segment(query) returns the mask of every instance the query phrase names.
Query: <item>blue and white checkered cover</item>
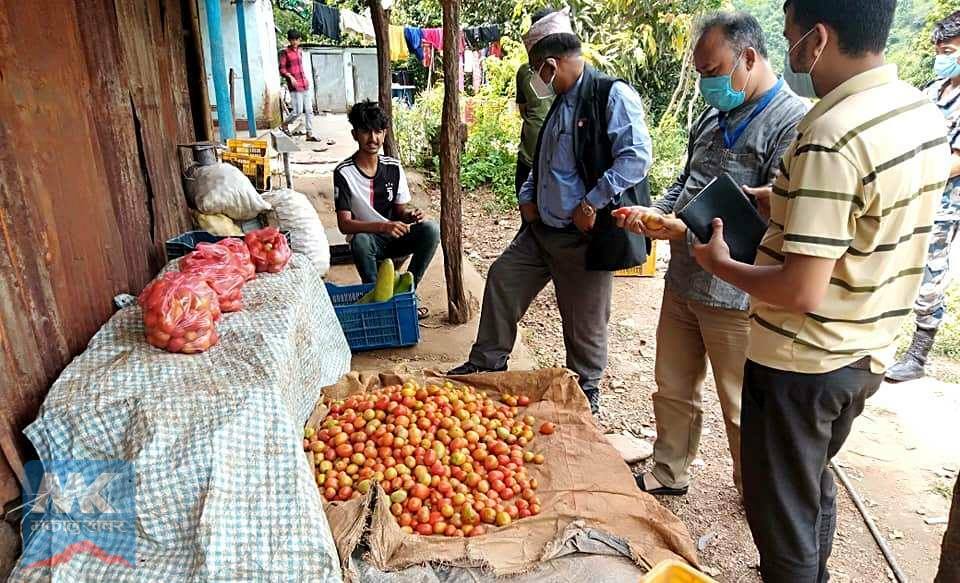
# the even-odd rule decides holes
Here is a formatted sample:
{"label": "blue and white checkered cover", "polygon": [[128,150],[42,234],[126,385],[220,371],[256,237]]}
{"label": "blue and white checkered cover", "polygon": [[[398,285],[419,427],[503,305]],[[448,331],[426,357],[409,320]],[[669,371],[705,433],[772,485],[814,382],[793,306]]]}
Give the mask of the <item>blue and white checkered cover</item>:
{"label": "blue and white checkered cover", "polygon": [[53,385],[36,421],[25,430],[42,459],[122,459],[134,462],[137,481],[137,566],[133,569],[107,564],[83,553],[57,568],[16,569],[11,581],[145,581],[169,583],[176,581],[341,581],[338,555],[302,445],[302,429],[326,385],[333,384],[349,370],[351,354],[318,271],[303,256],[295,255],[289,269],[278,275],[261,274],[244,288],[244,311],[225,315],[219,324],[220,344],[202,355],[174,355],[152,348],[145,341],[140,307],[127,308],[115,314]]}

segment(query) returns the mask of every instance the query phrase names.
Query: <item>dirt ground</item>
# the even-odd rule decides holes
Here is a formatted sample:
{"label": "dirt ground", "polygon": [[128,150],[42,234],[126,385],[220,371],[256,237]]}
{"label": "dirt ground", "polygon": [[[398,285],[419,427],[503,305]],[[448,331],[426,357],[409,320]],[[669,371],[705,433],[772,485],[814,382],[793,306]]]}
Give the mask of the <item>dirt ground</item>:
{"label": "dirt ground", "polygon": [[[837,461],[846,470],[910,581],[933,581],[951,491],[960,462],[960,386],[932,379],[896,386],[885,386],[870,402]],[[757,555],[730,475],[732,467],[712,378],[708,377],[704,393],[704,429],[699,458],[694,463],[691,490],[687,497],[660,499],[685,522],[698,546],[703,568],[719,582],[758,582]],[[666,264],[662,257],[656,278],[618,278],[615,283],[613,316],[610,325],[610,363],[602,388],[602,425],[610,433],[628,432],[652,442],[656,435],[652,406],[655,335]],[[354,369],[380,367],[384,364],[442,370],[465,360],[477,321],[454,330],[443,322],[446,307],[442,276],[442,259],[439,252],[420,291],[432,314],[421,330],[424,340],[415,350],[370,352],[355,358]],[[464,221],[467,288],[477,301],[482,296],[481,278],[511,239],[520,223],[514,213],[493,210],[485,193],[464,193]],[[838,531],[830,566],[834,581],[843,582],[876,582],[893,578],[848,493],[840,486]],[[538,296],[521,324],[521,341],[510,367],[517,369],[563,365],[562,332],[551,285]],[[303,154],[294,166],[297,189],[311,195],[327,226],[333,227],[330,174],[335,163],[352,153],[349,138],[338,125],[333,128],[339,143],[327,152]],[[408,171],[415,203],[436,218],[439,214],[439,194],[414,172]],[[937,360],[932,367],[935,377],[958,378],[958,363]],[[348,266],[333,269],[330,280],[342,283],[356,281],[355,271]]]}

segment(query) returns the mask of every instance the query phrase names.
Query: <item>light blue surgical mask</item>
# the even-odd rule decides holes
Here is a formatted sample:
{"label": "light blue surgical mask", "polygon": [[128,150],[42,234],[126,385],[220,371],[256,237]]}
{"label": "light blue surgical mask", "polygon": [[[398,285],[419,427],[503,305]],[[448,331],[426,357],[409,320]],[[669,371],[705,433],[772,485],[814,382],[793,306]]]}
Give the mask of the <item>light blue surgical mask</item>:
{"label": "light blue surgical mask", "polygon": [[938,78],[944,79],[948,79],[960,76],[960,65],[957,54],[938,54],[935,59],[934,70]]}
{"label": "light blue surgical mask", "polygon": [[804,34],[798,42],[791,48],[787,52],[785,60],[785,69],[783,75],[785,81],[798,96],[813,99],[818,98],[812,77],[812,72],[818,61],[822,53],[817,56],[810,70],[805,73],[801,73],[793,71],[790,61],[790,56],[795,49],[803,43],[804,39],[812,33],[815,29],[814,27]]}
{"label": "light blue surgical mask", "polygon": [[[746,98],[745,89],[750,80],[749,76],[743,90],[737,91],[733,88],[732,76],[738,67],[742,59],[742,53],[730,74],[711,77],[701,77],[699,82],[701,94],[709,105],[723,112],[728,112],[742,105]],[[753,75],[751,70],[749,75]]]}

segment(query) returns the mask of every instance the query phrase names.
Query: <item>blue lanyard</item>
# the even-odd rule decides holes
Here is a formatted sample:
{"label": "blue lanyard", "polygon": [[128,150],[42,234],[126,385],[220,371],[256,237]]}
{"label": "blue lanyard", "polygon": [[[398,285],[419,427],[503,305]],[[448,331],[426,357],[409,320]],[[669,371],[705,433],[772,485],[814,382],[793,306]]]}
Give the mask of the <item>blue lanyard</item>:
{"label": "blue lanyard", "polygon": [[723,136],[724,147],[729,150],[732,149],[752,121],[762,113],[770,104],[784,85],[784,80],[781,78],[774,87],[766,93],[748,117],[738,126],[734,129],[732,134],[728,132],[726,113],[721,112],[718,117],[718,124]]}

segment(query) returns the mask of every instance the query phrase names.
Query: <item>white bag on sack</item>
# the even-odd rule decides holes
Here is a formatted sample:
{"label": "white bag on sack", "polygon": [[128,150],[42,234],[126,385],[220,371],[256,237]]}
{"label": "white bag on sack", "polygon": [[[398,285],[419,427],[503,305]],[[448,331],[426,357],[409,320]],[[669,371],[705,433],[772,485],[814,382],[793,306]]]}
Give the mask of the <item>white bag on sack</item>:
{"label": "white bag on sack", "polygon": [[205,214],[222,214],[239,221],[252,219],[271,208],[240,169],[225,163],[206,166],[196,166],[192,168],[187,180],[188,187],[195,201],[197,210]]}
{"label": "white bag on sack", "polygon": [[305,195],[291,189],[280,189],[264,193],[263,197],[273,207],[278,229],[290,231],[290,246],[293,251],[306,255],[324,276],[330,268],[330,249],[324,228],[314,207]]}

